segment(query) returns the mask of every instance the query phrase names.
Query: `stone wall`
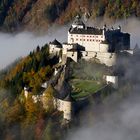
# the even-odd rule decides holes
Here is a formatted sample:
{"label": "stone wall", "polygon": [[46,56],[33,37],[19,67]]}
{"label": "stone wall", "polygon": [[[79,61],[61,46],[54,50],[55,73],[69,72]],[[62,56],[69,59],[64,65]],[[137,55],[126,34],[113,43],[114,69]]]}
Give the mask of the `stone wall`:
{"label": "stone wall", "polygon": [[54,98],[54,105],[56,109],[63,112],[63,118],[69,121],[72,120],[72,114],[73,110],[72,112],[73,108],[73,104],[72,106],[73,103],[69,101],[65,101],[57,98]]}
{"label": "stone wall", "polygon": [[74,52],[72,51],[68,51],[67,53],[67,57],[70,57],[73,61],[77,62],[78,60],[78,54],[75,50]]}
{"label": "stone wall", "polygon": [[61,48],[58,48],[57,45],[50,44],[49,47],[49,53],[52,54],[59,55]]}
{"label": "stone wall", "polygon": [[116,62],[116,54],[115,53],[111,53],[107,52],[106,53],[98,52],[90,52],[82,51],[82,58],[86,60],[88,60],[94,58],[98,59],[100,62],[100,63],[104,64],[108,66],[111,66],[115,64]]}
{"label": "stone wall", "polygon": [[75,43],[73,44],[77,43],[82,46],[85,47],[85,51],[94,51],[99,52],[100,50],[99,51],[100,47],[100,43],[105,40],[104,35],[96,35],[82,34],[70,34],[68,31],[68,43]]}

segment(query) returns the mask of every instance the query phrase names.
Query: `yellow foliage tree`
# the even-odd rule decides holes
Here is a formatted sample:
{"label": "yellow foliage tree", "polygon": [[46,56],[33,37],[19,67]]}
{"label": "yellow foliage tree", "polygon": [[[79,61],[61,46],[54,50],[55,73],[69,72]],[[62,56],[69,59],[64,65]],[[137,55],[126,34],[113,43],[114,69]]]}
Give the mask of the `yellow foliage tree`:
{"label": "yellow foliage tree", "polygon": [[51,85],[50,84],[44,93],[45,95],[43,97],[43,107],[45,108],[46,112],[51,113],[54,109],[54,102],[53,104],[54,99],[53,94],[54,96],[55,91]]}

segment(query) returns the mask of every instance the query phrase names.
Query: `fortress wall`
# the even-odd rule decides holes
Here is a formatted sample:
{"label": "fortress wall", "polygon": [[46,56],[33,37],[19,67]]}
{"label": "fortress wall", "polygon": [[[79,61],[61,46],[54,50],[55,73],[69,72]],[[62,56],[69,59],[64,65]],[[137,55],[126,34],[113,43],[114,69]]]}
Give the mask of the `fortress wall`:
{"label": "fortress wall", "polygon": [[69,51],[67,53],[67,57],[69,57],[76,62],[78,61],[78,53],[77,52]]}
{"label": "fortress wall", "polygon": [[72,102],[68,101],[65,101],[60,99],[54,98],[54,105],[57,110],[62,111],[63,111],[63,118],[67,120],[71,120],[72,118],[72,109],[73,111],[72,106]]}
{"label": "fortress wall", "polygon": [[73,44],[62,44],[64,50],[72,49],[73,48]]}
{"label": "fortress wall", "polygon": [[101,63],[106,64],[108,66],[110,66],[115,65],[117,57],[115,53],[97,53],[97,59],[99,59]]}
{"label": "fortress wall", "polygon": [[116,54],[115,53],[111,53],[107,52],[106,53],[100,52],[90,52],[82,51],[83,58],[82,56],[82,58],[86,60],[88,60],[94,58],[99,59],[100,62],[107,65],[107,66],[111,66],[115,64],[116,62]]}
{"label": "fortress wall", "polygon": [[99,51],[100,49],[100,44],[103,40],[104,42],[104,36],[102,35],[97,35],[83,34],[70,34],[68,31],[68,43],[77,43],[82,46],[84,46],[86,51]]}
{"label": "fortress wall", "polygon": [[109,45],[107,44],[100,44],[100,52],[108,52],[109,48]]}
{"label": "fortress wall", "polygon": [[50,54],[54,53],[52,54],[57,54],[58,55],[61,49],[62,48],[57,48],[57,46],[55,45],[50,44],[49,47],[49,52]]}
{"label": "fortress wall", "polygon": [[84,46],[86,51],[94,51],[99,52],[100,48],[100,46],[99,48],[100,44],[96,42],[84,42],[83,45]]}
{"label": "fortress wall", "polygon": [[88,60],[92,58],[96,57],[97,52],[89,51],[82,51],[82,55],[83,59]]}

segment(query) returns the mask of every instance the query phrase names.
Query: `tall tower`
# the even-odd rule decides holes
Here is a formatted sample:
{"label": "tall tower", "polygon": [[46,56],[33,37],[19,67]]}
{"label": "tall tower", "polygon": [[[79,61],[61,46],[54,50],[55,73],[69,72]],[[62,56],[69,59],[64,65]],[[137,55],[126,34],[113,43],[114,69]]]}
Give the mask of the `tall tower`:
{"label": "tall tower", "polygon": [[85,28],[85,25],[81,19],[79,15],[77,15],[72,25],[72,28],[81,28],[81,29]]}

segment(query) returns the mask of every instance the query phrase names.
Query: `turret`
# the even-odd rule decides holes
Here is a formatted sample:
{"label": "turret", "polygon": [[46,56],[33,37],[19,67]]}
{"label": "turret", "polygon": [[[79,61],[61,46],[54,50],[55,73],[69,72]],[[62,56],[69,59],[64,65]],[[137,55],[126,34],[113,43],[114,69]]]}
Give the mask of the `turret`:
{"label": "turret", "polygon": [[60,42],[55,39],[55,40],[49,43],[49,53],[52,54],[52,53],[55,54],[59,55],[60,50],[62,50],[62,46]]}
{"label": "turret", "polygon": [[81,28],[81,29],[85,28],[85,25],[82,21],[79,15],[77,15],[72,25],[72,28]]}
{"label": "turret", "polygon": [[70,120],[68,121],[72,120],[73,108],[73,104],[74,100],[71,96],[71,93],[69,93],[65,98],[63,102],[64,102],[63,110],[64,114],[63,116],[65,118],[63,119]]}

